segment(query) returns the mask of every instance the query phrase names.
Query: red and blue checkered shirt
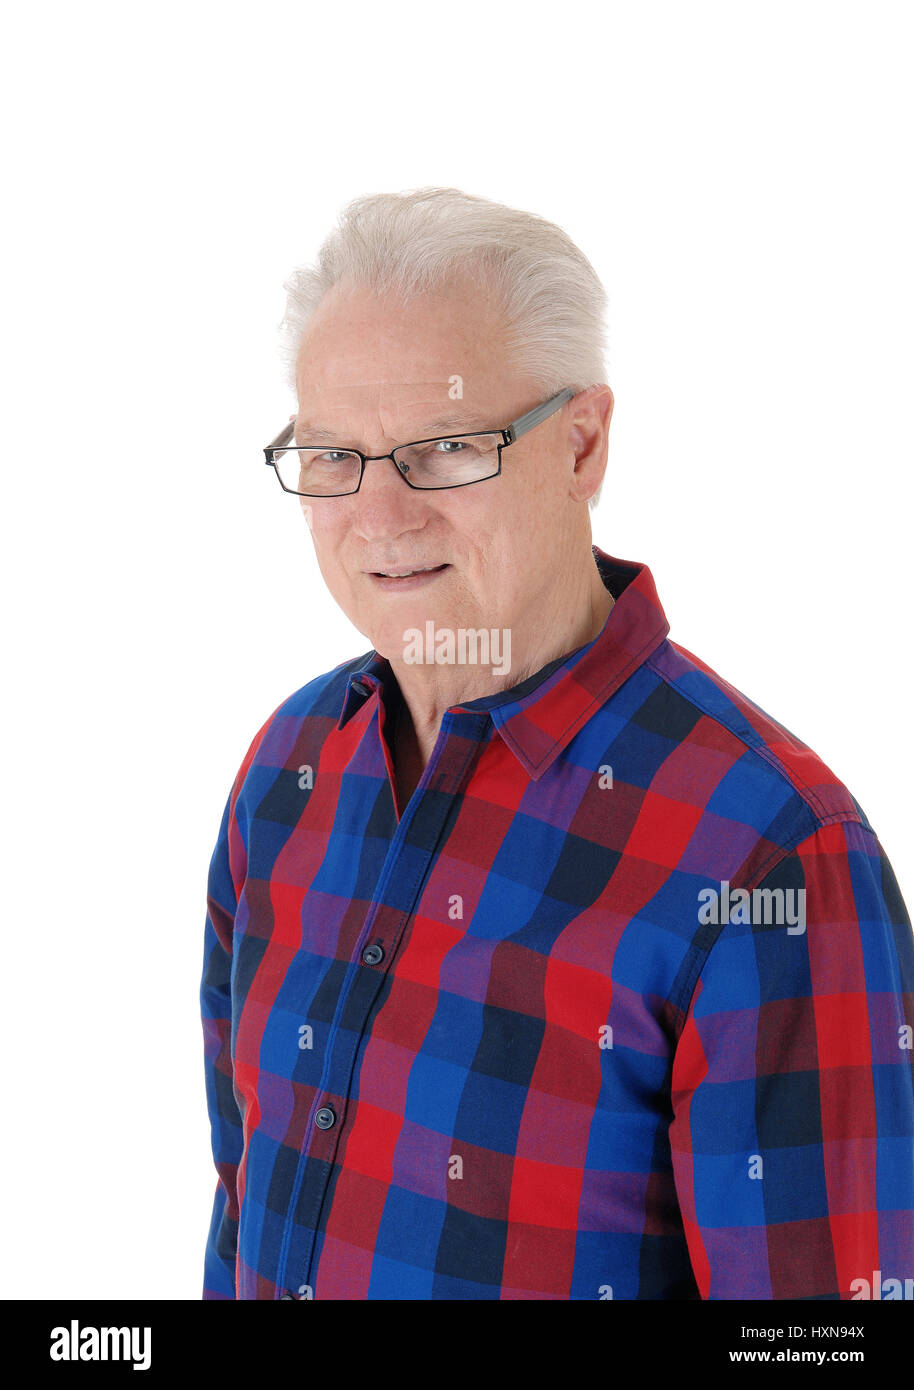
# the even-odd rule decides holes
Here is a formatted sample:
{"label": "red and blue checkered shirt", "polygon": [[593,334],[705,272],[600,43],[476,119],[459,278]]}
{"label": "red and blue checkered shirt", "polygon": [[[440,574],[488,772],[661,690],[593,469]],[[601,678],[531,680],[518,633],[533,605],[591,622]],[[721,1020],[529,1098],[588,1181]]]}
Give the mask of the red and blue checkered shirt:
{"label": "red and blue checkered shirt", "polygon": [[861,807],[813,752],[696,658],[672,643],[649,569],[593,552],[615,604],[599,636],[511,689],[448,709],[422,779],[398,820],[385,732],[400,694],[388,662],[373,652],[310,681],[278,707],[255,736],[231,787],[210,867],[201,994],[207,1100],[218,1180],[205,1254],[204,1299],[852,1299],[878,1278],[883,1299],[914,1276],[914,1094],[911,1043],[914,937],[893,872]]}

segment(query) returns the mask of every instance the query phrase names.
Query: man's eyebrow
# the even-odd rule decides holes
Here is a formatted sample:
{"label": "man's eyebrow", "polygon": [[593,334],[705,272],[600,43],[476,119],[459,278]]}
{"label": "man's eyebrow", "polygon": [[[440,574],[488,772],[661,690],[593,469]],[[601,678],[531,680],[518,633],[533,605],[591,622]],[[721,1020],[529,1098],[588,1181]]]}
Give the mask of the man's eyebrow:
{"label": "man's eyebrow", "polygon": [[[439,430],[454,430],[464,433],[479,431],[487,431],[498,432],[499,427],[495,431],[488,421],[483,421],[476,418],[459,417],[453,414],[433,420],[422,427],[422,432],[413,435],[413,439],[433,438]],[[295,432],[300,440],[309,437],[352,442],[352,434],[339,433],[335,430],[321,427],[308,421],[296,421]]]}

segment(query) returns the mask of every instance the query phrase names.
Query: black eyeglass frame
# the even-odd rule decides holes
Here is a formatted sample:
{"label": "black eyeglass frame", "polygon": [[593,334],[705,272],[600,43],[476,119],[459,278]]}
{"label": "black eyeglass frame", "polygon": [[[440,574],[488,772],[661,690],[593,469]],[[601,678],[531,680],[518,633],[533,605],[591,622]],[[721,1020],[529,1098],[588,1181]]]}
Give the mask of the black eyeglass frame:
{"label": "black eyeglass frame", "polygon": [[[360,462],[360,471],[357,484],[353,489],[342,493],[303,493],[285,486],[274,458],[275,453],[286,448],[295,428],[295,420],[290,421],[276,437],[264,449],[266,465],[272,467],[284,491],[293,495],[308,497],[334,497],[354,495],[360,488],[367,462],[389,459],[394,463],[399,477],[414,491],[447,490],[471,485],[501,475],[502,450],[555,413],[577,393],[573,388],[566,388],[501,429],[470,431],[418,440],[398,446],[391,452],[380,456],[367,456],[360,450],[347,446],[341,447],[338,451],[358,455]],[[468,482],[430,487],[422,487],[410,482],[395,455],[399,449],[409,448],[419,444],[488,435],[501,434],[502,442],[497,445],[498,467],[494,472]],[[317,448],[321,446],[301,444],[290,448]],[[335,447],[327,444],[327,450]]]}

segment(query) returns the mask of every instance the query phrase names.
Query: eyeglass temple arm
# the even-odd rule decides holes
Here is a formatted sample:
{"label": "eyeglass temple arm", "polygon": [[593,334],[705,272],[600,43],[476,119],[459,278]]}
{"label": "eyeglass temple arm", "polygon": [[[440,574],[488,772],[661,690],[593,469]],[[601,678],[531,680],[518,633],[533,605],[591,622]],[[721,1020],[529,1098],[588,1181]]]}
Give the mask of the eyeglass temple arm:
{"label": "eyeglass temple arm", "polygon": [[287,443],[294,433],[295,421],[293,418],[281,431],[265,448],[269,449],[281,447]]}
{"label": "eyeglass temple arm", "polygon": [[556,411],[576,394],[571,388],[566,388],[548,401],[526,413],[508,426],[506,432],[509,436],[510,442],[532,429]]}

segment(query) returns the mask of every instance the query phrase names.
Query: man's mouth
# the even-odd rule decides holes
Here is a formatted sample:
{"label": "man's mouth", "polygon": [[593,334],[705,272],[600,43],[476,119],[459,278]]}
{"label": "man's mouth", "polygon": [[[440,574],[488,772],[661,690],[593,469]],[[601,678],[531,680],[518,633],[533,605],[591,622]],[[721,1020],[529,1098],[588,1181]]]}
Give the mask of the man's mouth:
{"label": "man's mouth", "polygon": [[376,577],[394,579],[406,578],[414,575],[438,573],[449,567],[446,563],[445,564],[407,568],[397,568],[387,571],[373,571],[369,573]]}

